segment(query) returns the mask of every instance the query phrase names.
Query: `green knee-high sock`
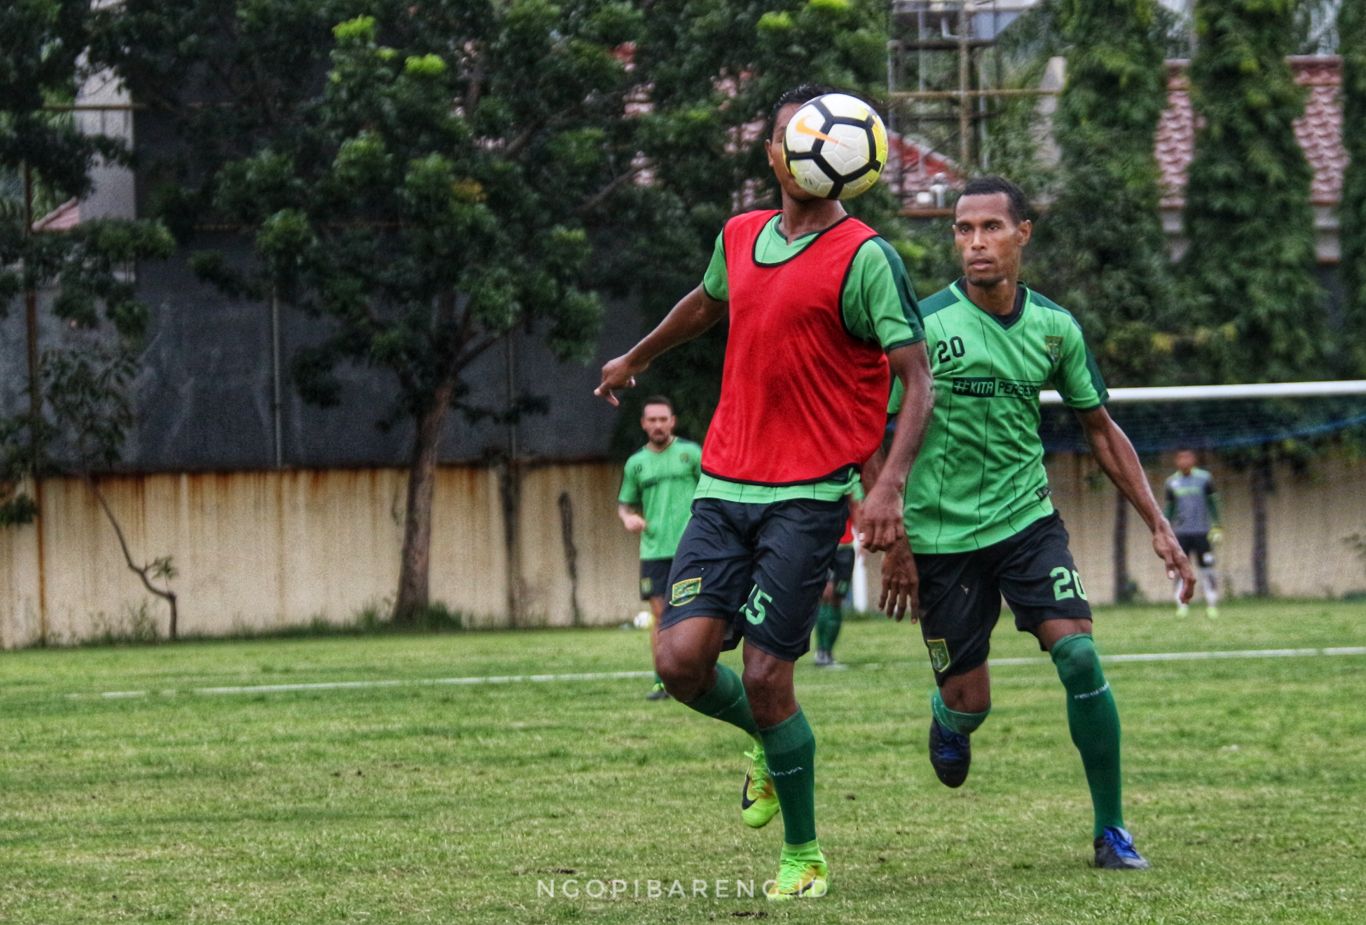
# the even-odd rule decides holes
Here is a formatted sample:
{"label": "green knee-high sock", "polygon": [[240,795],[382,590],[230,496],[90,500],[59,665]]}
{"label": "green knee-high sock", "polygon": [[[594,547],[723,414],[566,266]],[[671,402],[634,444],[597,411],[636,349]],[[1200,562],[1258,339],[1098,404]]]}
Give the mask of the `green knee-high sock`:
{"label": "green knee-high sock", "polygon": [[768,768],[775,787],[784,824],[784,842],[790,846],[804,845],[816,840],[814,797],[814,774],[815,740],[811,729],[800,707],[796,713],[774,726],[760,731]]}
{"label": "green knee-high sock", "polygon": [[736,726],[757,739],[759,734],[741,679],[736,673],[725,665],[718,663],[715,667],[716,682],[711,689],[685,704],[693,710]]}
{"label": "green knee-high sock", "polygon": [[840,605],[822,602],[819,606],[816,624],[817,649],[828,652],[832,650],[841,628],[842,616]]}
{"label": "green knee-high sock", "polygon": [[1059,640],[1052,648],[1051,655],[1068,696],[1067,713],[1071,737],[1081,756],[1092,798],[1094,814],[1094,836],[1099,836],[1105,827],[1123,828],[1120,743],[1121,733],[1119,716],[1113,695],[1105,679],[1092,638],[1089,634],[1074,634]]}
{"label": "green knee-high sock", "polygon": [[980,727],[990,713],[990,707],[985,711],[973,713],[956,711],[948,707],[943,700],[940,692],[937,688],[932,691],[931,700],[932,715],[943,726],[960,735],[971,735],[976,729]]}

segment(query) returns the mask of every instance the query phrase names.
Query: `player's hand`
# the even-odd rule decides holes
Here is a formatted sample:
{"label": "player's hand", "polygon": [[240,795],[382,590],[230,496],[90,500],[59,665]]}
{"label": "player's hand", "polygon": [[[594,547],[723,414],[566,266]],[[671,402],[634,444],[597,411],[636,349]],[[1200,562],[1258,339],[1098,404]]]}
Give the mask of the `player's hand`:
{"label": "player's hand", "polygon": [[1221,545],[1224,539],[1222,528],[1215,526],[1208,531],[1207,538],[1211,545],[1217,547]]}
{"label": "player's hand", "polygon": [[1154,551],[1164,563],[1169,580],[1174,580],[1180,577],[1182,584],[1179,600],[1183,603],[1189,603],[1194,594],[1196,579],[1194,570],[1171,529],[1170,524],[1164,520],[1153,533],[1152,543]]}
{"label": "player's hand", "polygon": [[905,544],[904,504],[901,490],[880,480],[869,492],[860,507],[857,520],[860,545],[871,551],[884,551],[892,549],[898,543]]}
{"label": "player's hand", "polygon": [[600,384],[594,391],[594,395],[602,398],[614,407],[619,406],[619,401],[615,394],[615,390],[636,387],[636,376],[644,372],[648,364],[631,363],[626,354],[611,360],[602,367]]}
{"label": "player's hand", "polygon": [[647,526],[647,522],[640,514],[630,514],[622,518],[623,523],[627,531],[633,534],[638,534],[644,531]]}
{"label": "player's hand", "polygon": [[878,606],[890,618],[900,622],[909,611],[912,623],[916,623],[920,616],[919,584],[918,573],[909,544],[903,540],[890,547],[882,561],[882,586]]}

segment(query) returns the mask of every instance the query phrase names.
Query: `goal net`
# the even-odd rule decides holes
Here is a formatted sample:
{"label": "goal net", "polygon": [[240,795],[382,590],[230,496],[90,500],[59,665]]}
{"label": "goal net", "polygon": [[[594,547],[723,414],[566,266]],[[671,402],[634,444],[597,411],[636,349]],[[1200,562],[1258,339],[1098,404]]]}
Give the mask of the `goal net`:
{"label": "goal net", "polygon": [[[1108,408],[1141,455],[1149,456],[1181,448],[1216,451],[1268,446],[1288,449],[1290,444],[1304,443],[1318,446],[1337,443],[1360,444],[1366,436],[1366,379],[1311,382],[1127,388],[1111,389]],[[1042,435],[1048,452],[1081,452],[1088,449],[1080,427],[1055,390],[1041,394],[1043,408]]]}

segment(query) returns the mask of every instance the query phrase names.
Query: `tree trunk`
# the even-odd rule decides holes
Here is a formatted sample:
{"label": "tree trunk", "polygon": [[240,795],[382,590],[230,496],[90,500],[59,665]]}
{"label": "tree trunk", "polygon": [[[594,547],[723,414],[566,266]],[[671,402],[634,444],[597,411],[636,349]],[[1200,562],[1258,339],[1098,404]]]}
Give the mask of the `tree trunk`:
{"label": "tree trunk", "polygon": [[579,580],[577,565],[578,550],[574,537],[573,510],[573,502],[568,492],[560,492],[558,503],[560,514],[562,541],[568,574],[570,579],[570,603],[573,626],[583,626],[583,614],[578,600]]}
{"label": "tree trunk", "polygon": [[510,458],[505,463],[503,468],[500,489],[503,510],[504,538],[508,575],[506,592],[508,618],[512,627],[519,626],[523,617],[524,601],[522,577],[521,547],[519,526],[521,498],[521,468],[518,459]]}
{"label": "tree trunk", "polygon": [[409,472],[399,582],[392,618],[395,623],[409,623],[430,604],[430,566],[431,522],[436,462],[442,426],[453,394],[454,384],[452,380],[443,383],[436,389],[426,410],[418,417]]}
{"label": "tree trunk", "polygon": [[[173,641],[178,639],[178,595],[170,589],[170,579],[174,573],[169,568],[170,559],[158,560],[148,565],[138,566],[132,556],[124,532],[107,499],[95,478],[87,471],[82,471],[81,477],[96,499],[114,531],[127,566],[129,570],[137,574],[145,588],[166,601],[169,609],[169,638]],[[149,575],[159,562],[166,562],[167,570],[163,577],[167,586],[164,590],[152,585]]]}
{"label": "tree trunk", "polygon": [[1268,573],[1268,536],[1267,495],[1273,490],[1271,453],[1264,447],[1254,465],[1252,473],[1253,555],[1253,570],[1254,592],[1259,597],[1269,596],[1270,592]]}
{"label": "tree trunk", "polygon": [[1113,598],[1116,603],[1128,603],[1132,597],[1127,566],[1127,528],[1129,505],[1123,493],[1117,490],[1115,494],[1116,503],[1112,546]]}

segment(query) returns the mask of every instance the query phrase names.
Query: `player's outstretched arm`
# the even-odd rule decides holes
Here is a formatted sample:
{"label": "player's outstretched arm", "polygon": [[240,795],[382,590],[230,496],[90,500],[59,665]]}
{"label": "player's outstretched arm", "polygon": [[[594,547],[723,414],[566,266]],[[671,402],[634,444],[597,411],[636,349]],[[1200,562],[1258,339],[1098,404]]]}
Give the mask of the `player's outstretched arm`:
{"label": "player's outstretched arm", "polygon": [[727,303],[715,300],[699,285],[680,300],[657,327],[625,354],[609,361],[602,369],[601,383],[593,392],[614,406],[620,404],[614,391],[635,386],[635,378],[647,369],[654,358],[674,347],[698,336],[717,322],[727,311]]}
{"label": "player's outstretched arm", "polygon": [[1122,430],[1111,418],[1104,406],[1090,410],[1077,412],[1093,454],[1100,466],[1138,512],[1151,531],[1154,552],[1164,563],[1169,578],[1174,579],[1179,576],[1182,580],[1181,600],[1188,603],[1195,589],[1195,575],[1173,532],[1167,517],[1161,512],[1132,444]]}
{"label": "player's outstretched arm", "polygon": [[887,355],[892,371],[902,382],[904,389],[903,404],[897,416],[893,439],[875,474],[865,466],[865,475],[876,480],[869,489],[862,504],[858,524],[862,546],[872,551],[883,551],[905,541],[904,520],[904,493],[906,482],[928,426],[933,405],[933,382],[923,341],[890,350]]}

